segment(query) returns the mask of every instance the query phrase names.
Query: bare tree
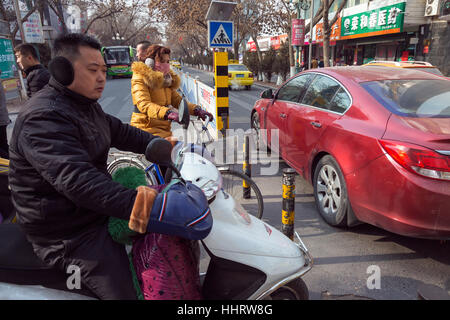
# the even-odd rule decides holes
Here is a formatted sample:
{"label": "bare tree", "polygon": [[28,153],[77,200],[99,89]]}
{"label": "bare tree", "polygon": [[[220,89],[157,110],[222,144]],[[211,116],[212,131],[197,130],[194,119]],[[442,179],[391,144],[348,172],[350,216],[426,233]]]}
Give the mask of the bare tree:
{"label": "bare tree", "polygon": [[[9,28],[10,32],[10,36],[14,46],[17,44],[16,37],[17,33],[19,30],[19,25],[17,22],[17,18],[15,14],[14,7],[12,1],[0,1],[0,13],[3,20],[7,21]],[[38,6],[36,2],[35,2],[27,13],[21,18],[22,22],[26,22],[31,15],[36,11]],[[11,32],[11,26],[13,27]]]}
{"label": "bare tree", "polygon": [[340,14],[347,2],[347,0],[343,0],[339,6],[333,18],[329,22],[329,9],[333,1],[329,5],[328,0],[322,0],[323,6],[325,8],[323,12],[323,31],[324,35],[323,38],[323,48],[324,66],[326,67],[330,66],[329,62],[330,58],[330,37],[333,25],[336,23],[340,16]]}
{"label": "bare tree", "polygon": [[[125,2],[116,2],[114,7],[105,7],[104,5],[98,8],[98,11],[94,12],[95,17],[92,18],[85,32],[91,31],[106,45],[114,44],[119,45],[134,43],[139,42],[136,39],[144,40],[150,34],[153,42],[160,39],[161,33],[158,29],[158,23],[149,13],[147,0],[130,0]],[[112,40],[116,35],[120,35],[118,39]]]}

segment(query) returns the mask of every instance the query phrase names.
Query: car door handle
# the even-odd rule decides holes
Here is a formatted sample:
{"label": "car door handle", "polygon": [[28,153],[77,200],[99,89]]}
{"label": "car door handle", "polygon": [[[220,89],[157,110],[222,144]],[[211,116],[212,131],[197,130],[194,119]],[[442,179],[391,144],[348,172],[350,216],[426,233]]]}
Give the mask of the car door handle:
{"label": "car door handle", "polygon": [[311,122],[310,124],[315,127],[317,128],[321,128],[322,125],[318,122]]}
{"label": "car door handle", "polygon": [[282,113],[280,115],[281,118],[286,118],[286,114]]}

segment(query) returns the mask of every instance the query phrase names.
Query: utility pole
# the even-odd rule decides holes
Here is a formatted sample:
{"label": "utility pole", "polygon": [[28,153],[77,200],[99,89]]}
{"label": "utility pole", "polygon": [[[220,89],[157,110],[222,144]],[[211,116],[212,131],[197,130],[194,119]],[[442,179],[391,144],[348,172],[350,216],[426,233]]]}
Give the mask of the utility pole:
{"label": "utility pole", "polygon": [[310,23],[310,30],[309,49],[309,56],[308,69],[311,69],[312,50],[313,29],[313,25],[314,9],[314,0],[311,0],[311,4]]}
{"label": "utility pole", "polygon": [[[22,43],[26,43],[25,34],[23,29],[23,25],[19,6],[18,1],[19,0],[13,0],[16,16],[17,21],[22,41]],[[25,90],[25,84],[23,79],[22,72],[20,69],[18,73],[19,75],[21,86],[21,92],[20,92],[23,99],[27,99],[27,94]]]}

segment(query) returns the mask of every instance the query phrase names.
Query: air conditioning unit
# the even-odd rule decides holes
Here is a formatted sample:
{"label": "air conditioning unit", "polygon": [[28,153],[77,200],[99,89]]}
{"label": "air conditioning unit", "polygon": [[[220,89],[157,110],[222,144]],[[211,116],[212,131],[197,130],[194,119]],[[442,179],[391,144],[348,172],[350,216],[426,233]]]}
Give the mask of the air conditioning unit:
{"label": "air conditioning unit", "polygon": [[439,14],[439,6],[440,0],[426,0],[425,11],[425,16],[435,16]]}

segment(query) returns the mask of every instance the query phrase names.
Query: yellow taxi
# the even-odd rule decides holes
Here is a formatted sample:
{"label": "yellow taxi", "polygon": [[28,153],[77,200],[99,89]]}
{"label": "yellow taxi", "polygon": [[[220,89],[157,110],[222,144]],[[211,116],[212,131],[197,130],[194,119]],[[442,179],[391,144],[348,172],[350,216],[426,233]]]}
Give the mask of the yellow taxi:
{"label": "yellow taxi", "polygon": [[393,61],[377,61],[375,60],[363,65],[364,66],[381,66],[390,67],[405,68],[424,71],[430,73],[435,74],[440,76],[444,76],[443,75],[438,68],[427,62],[419,61],[403,61],[399,62]]}
{"label": "yellow taxi", "polygon": [[253,77],[253,73],[244,65],[240,64],[238,60],[229,60],[228,69],[228,84],[231,89],[237,88],[243,86],[248,90],[251,90],[251,86],[252,86],[254,81]]}
{"label": "yellow taxi", "polygon": [[170,60],[170,65],[175,69],[176,69],[180,70],[181,68],[181,63],[179,61],[175,60]]}

